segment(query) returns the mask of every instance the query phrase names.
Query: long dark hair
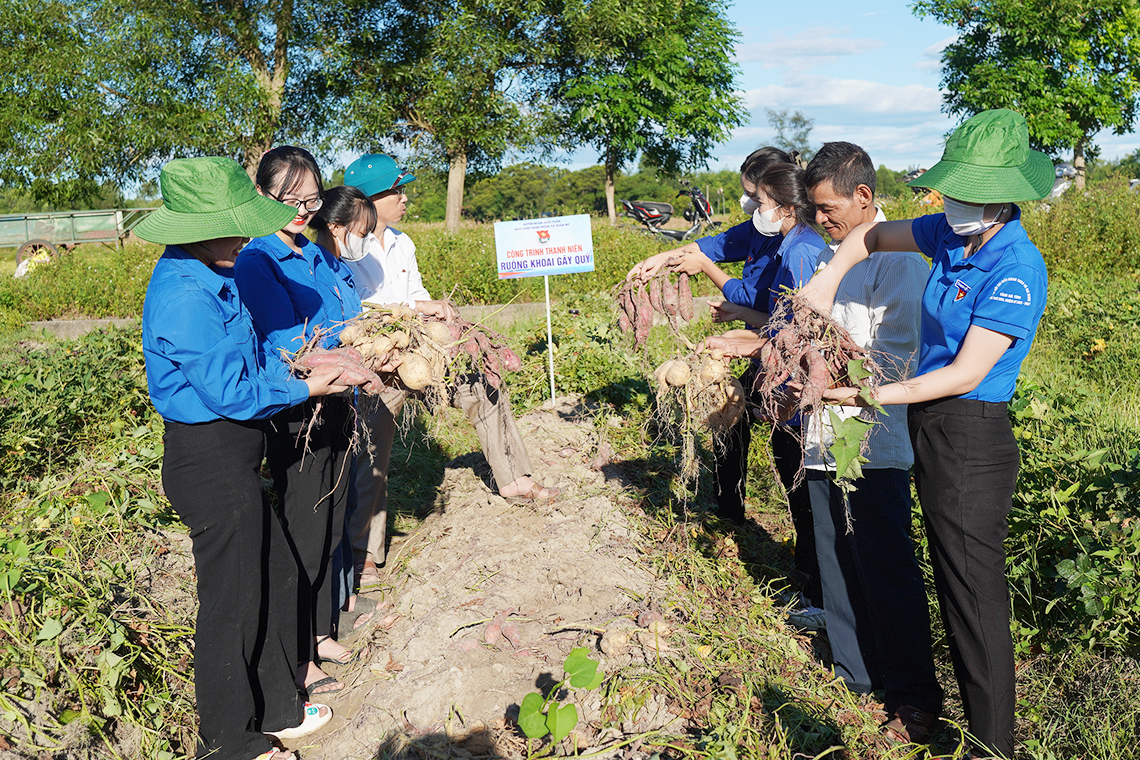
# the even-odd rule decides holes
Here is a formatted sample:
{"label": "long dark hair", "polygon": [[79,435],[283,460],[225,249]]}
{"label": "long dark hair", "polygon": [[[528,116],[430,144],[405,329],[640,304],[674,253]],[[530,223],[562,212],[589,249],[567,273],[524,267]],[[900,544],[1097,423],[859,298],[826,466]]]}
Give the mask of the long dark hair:
{"label": "long dark hair", "polygon": [[771,146],[766,146],[753,151],[744,161],[739,169],[742,180],[746,180],[752,184],[758,184],[759,177],[767,167],[773,164],[793,164],[794,162],[791,156],[781,149]]}
{"label": "long dark hair", "polygon": [[306,174],[312,175],[317,185],[319,196],[324,197],[323,181],[316,160],[310,152],[300,147],[284,145],[267,151],[262,157],[259,163],[255,181],[263,193],[279,198],[299,186]]}
{"label": "long dark hair", "polygon": [[324,204],[310,219],[310,227],[326,232],[330,223],[349,228],[362,219],[367,225],[367,232],[374,232],[378,222],[378,218],[374,205],[359,188],[352,186],[340,186],[329,189],[324,195]]}
{"label": "long dark hair", "polygon": [[779,206],[788,206],[794,209],[797,224],[812,225],[815,215],[815,206],[809,199],[804,180],[805,171],[797,165],[788,163],[773,163],[763,170],[755,182],[758,187]]}

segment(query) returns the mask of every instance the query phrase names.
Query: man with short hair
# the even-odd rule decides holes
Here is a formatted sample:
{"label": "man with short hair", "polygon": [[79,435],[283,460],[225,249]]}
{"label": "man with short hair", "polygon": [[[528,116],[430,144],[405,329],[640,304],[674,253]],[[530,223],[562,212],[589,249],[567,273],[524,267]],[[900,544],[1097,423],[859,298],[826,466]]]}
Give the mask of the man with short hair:
{"label": "man with short hair", "polygon": [[[833,440],[829,411],[842,419],[858,414],[859,408],[828,406],[811,415],[805,426],[804,448],[828,634],[835,670],[854,692],[886,691],[884,733],[898,741],[923,742],[929,737],[942,707],[942,693],[934,669],[927,598],[911,537],[910,468],[913,462],[905,405],[887,407],[870,434],[862,478],[853,483],[857,489],[846,495],[834,484],[834,461],[828,450]],[[930,266],[916,253],[877,253],[850,269],[841,282],[830,316],[849,331],[854,341],[872,354],[886,373],[886,382],[912,377],[919,340],[920,304]],[[849,142],[826,142],[807,167],[805,180],[818,222],[832,239],[831,247],[820,254],[819,268],[826,267],[839,243],[859,224],[886,220],[874,203],[875,169],[867,153]]]}

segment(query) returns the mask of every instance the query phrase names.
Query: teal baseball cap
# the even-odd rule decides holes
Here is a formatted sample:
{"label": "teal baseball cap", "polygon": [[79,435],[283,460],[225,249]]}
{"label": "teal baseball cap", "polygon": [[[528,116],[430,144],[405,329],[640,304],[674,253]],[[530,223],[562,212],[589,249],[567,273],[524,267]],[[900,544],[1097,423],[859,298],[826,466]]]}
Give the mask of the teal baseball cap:
{"label": "teal baseball cap", "polygon": [[1030,148],[1027,122],[1021,114],[1007,109],[996,109],[978,113],[958,127],[946,142],[942,159],[929,170],[909,183],[910,187],[929,188],[960,201],[979,204],[1000,203],[1041,199],[1053,189],[1055,173],[1051,159],[1045,154]]}
{"label": "teal baseball cap", "polygon": [[366,154],[352,162],[346,170],[344,180],[345,185],[357,187],[366,195],[371,196],[408,184],[416,179],[415,175],[399,166],[394,159],[385,154]]}

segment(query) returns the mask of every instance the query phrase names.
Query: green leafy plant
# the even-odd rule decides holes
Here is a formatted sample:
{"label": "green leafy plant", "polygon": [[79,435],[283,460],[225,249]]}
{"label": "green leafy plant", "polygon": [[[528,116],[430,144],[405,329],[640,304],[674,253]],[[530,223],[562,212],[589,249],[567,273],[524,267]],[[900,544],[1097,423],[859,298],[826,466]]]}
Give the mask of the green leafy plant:
{"label": "green leafy plant", "polygon": [[604,673],[598,670],[599,662],[588,657],[588,648],[580,647],[572,650],[563,663],[566,678],[553,686],[545,697],[539,692],[528,693],[520,704],[518,725],[528,738],[538,739],[550,734],[553,743],[557,744],[568,735],[578,722],[578,713],[574,704],[558,704],[557,695],[567,685],[577,689],[595,690],[604,680]]}

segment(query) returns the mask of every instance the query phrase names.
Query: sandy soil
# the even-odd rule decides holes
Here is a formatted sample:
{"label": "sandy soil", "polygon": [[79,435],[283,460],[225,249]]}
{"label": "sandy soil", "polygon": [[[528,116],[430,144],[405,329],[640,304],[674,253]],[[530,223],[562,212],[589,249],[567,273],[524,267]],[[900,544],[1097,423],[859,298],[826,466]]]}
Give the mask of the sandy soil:
{"label": "sandy soil", "polygon": [[[547,689],[563,678],[562,661],[574,646],[586,646],[608,672],[656,654],[655,647],[668,644],[635,621],[648,625],[660,586],[635,549],[638,537],[617,505],[623,487],[616,468],[605,466],[588,408],[566,399],[556,407],[533,411],[519,420],[539,481],[563,488],[559,499],[548,505],[512,504],[489,489],[479,471],[487,466],[479,453],[449,462],[434,511],[413,534],[397,538],[390,547],[383,586],[369,593],[382,607],[369,624],[344,641],[365,651],[354,666],[327,668],[349,685],[345,692],[323,699],[334,708],[335,718],[320,734],[290,743],[307,760],[367,758],[412,747],[419,756],[519,755],[525,747],[513,721],[524,694]],[[578,746],[603,743],[596,730],[603,705],[597,692],[570,692],[580,714]],[[623,716],[624,729],[646,731],[676,721],[661,700],[648,699],[642,714]],[[493,635],[496,621],[515,640]],[[607,628],[606,655],[598,649]]]}

